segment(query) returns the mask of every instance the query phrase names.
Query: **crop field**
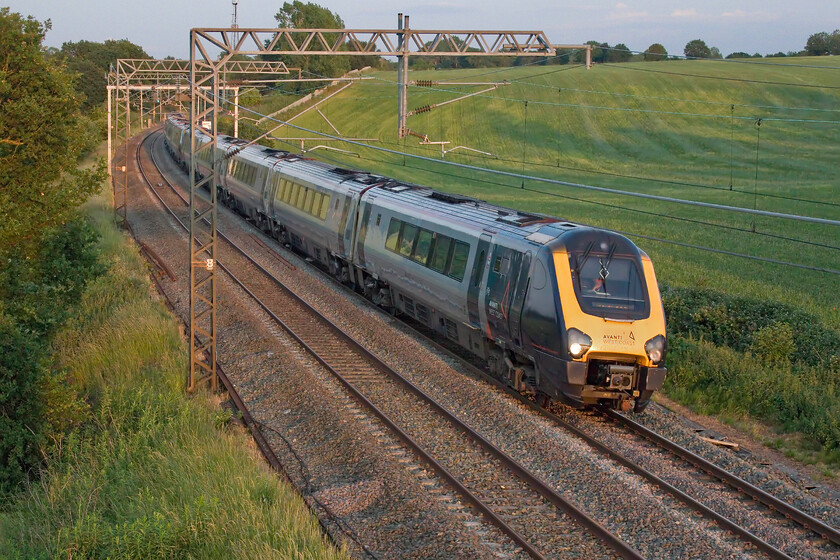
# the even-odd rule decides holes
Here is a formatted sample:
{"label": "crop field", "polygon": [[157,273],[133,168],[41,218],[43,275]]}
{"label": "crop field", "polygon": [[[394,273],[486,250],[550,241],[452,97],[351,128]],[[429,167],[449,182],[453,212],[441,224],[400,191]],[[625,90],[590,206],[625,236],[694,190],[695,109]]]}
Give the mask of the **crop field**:
{"label": "crop field", "polygon": [[[421,138],[397,139],[397,73],[377,71],[293,122],[299,127],[345,138],[379,138],[371,146],[423,156],[424,160],[341,142],[322,143],[354,153],[347,154],[320,148],[312,155],[340,165],[367,170],[525,210],[555,215],[570,220],[625,232],[653,258],[660,282],[786,303],[820,317],[831,329],[840,327],[838,275],[680,246],[674,242],[823,269],[840,270],[840,227],[746,214],[607,193],[447,165],[444,161],[565,182],[761,210],[840,220],[840,59],[821,57],[761,60],[757,63],[677,61],[598,65],[589,70],[579,66],[533,65],[513,68],[410,72],[409,79],[442,82],[507,82],[493,90],[408,117],[408,128],[453,151],[442,156],[440,145],[421,144]],[[480,91],[489,86],[436,84],[432,88],[411,86],[408,93],[409,110]],[[313,133],[286,126],[272,135],[287,138],[314,137]],[[299,141],[274,141],[277,148],[299,148]],[[266,122],[264,131],[277,125]]]}

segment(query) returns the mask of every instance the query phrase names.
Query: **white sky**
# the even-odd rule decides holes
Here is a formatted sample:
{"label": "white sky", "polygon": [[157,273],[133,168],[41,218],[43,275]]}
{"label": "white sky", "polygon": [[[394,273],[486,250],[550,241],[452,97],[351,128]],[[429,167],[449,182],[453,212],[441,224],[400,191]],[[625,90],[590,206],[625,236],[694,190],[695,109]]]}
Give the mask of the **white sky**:
{"label": "white sky", "polygon": [[[709,45],[718,47],[724,56],[735,51],[762,54],[802,50],[810,34],[840,28],[840,0],[576,0],[519,0],[422,0],[415,2],[400,0],[314,0],[340,15],[348,28],[396,28],[397,12],[411,15],[411,27],[417,29],[543,30],[554,44],[569,44],[595,40],[613,45],[620,42],[639,52],[655,42],[662,43],[671,54],[682,54],[686,42],[700,38]],[[50,18],[54,27],[46,36],[46,45],[60,47],[64,41],[127,39],[141,46],[154,58],[169,56],[188,58],[190,28],[231,26],[232,0],[147,0],[137,3],[124,0],[0,0],[0,5],[42,21]],[[283,0],[239,0],[238,21],[240,27],[276,27],[274,15],[283,4]]]}

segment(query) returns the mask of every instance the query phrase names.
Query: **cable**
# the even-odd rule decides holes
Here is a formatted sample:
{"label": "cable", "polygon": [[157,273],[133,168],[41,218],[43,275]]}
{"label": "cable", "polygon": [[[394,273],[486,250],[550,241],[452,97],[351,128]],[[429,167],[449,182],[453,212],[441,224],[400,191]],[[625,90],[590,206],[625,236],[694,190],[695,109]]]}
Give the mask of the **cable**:
{"label": "cable", "polygon": [[811,84],[765,81],[740,78],[735,78],[719,76],[711,76],[699,74],[675,72],[662,70],[658,70],[620,65],[619,68],[626,70],[681,76],[701,78],[719,80],[761,84],[768,85],[777,85],[795,87],[815,88],[822,89],[840,89],[840,86],[834,86]]}
{"label": "cable", "polygon": [[[482,183],[491,184],[521,191],[522,190],[582,202],[605,206],[628,211],[697,223],[709,226],[737,230],[784,240],[827,248],[840,250],[840,247],[836,247],[798,239],[790,238],[727,226],[677,217],[618,206],[539,190],[515,186],[487,180],[471,179]],[[667,244],[751,260],[836,275],[840,275],[840,271],[795,263],[713,248],[650,236],[618,230],[611,230],[621,234],[642,238]],[[409,165],[404,166],[409,168],[430,173],[464,179],[463,176],[438,171],[434,171]],[[387,165],[396,165],[391,162],[360,156],[361,159],[377,162]],[[343,165],[342,161],[322,154],[323,159]],[[287,141],[286,144],[293,145]]]}
{"label": "cable", "polygon": [[[753,228],[747,229],[709,222],[632,208],[564,195],[559,193],[511,185],[484,179],[469,178],[478,182],[518,190],[525,190],[529,192],[626,211],[647,215],[659,218],[663,218],[723,229],[742,232],[797,243],[833,250],[840,250],[840,247],[811,241],[764,232],[757,231]],[[404,161],[402,166],[412,169],[460,179],[467,178],[459,175],[407,165]],[[395,165],[391,162],[359,155],[360,159],[388,165]],[[344,165],[344,161],[322,154],[322,159],[330,161],[339,165]],[[286,142],[279,139],[284,144],[295,147],[291,142]],[[735,253],[731,254],[752,258],[752,256]],[[777,261],[792,266],[800,266],[793,263],[784,263],[784,261]],[[668,243],[672,241],[654,238],[650,238]],[[708,248],[714,253],[720,250]],[[816,268],[808,267],[813,270],[825,270]],[[704,249],[703,247],[695,246],[694,248]],[[761,256],[754,258],[762,260]]]}
{"label": "cable", "polygon": [[[760,211],[692,201],[686,201],[651,195],[644,195],[600,187],[581,185],[537,177],[526,176],[514,173],[480,168],[452,162],[444,162],[425,157],[368,145],[355,141],[338,138],[331,135],[310,130],[290,123],[285,123],[289,126],[311,133],[344,141],[351,144],[369,148],[377,151],[443,164],[461,168],[488,172],[507,176],[571,186],[576,186],[604,192],[613,192],[617,194],[624,194],[681,203],[737,211],[774,217],[782,217],[835,225],[840,225],[838,221]],[[705,251],[791,267],[840,275],[840,271],[804,265],[727,251],[648,236],[627,233],[638,237]],[[243,109],[256,113],[248,108]],[[323,158],[328,159],[336,161],[332,158]],[[276,119],[271,119],[281,123]],[[389,162],[384,163],[395,164]]]}
{"label": "cable", "polygon": [[[754,196],[754,192],[726,187],[718,187],[710,185],[643,176],[639,176],[606,171],[530,161],[525,161],[528,165],[552,169],[558,168],[583,173],[600,175],[677,186],[681,186],[735,193]],[[757,193],[757,196],[832,207],[840,207],[840,203],[793,197],[771,193]],[[512,158],[496,157],[496,160],[507,163],[523,164],[522,160]],[[415,146],[414,149],[433,153],[435,149],[422,146]],[[477,158],[482,157],[467,152],[458,154],[460,157]],[[400,144],[380,139],[381,144],[400,147]]]}
{"label": "cable", "polygon": [[[615,107],[550,102],[546,101],[527,100],[531,103],[540,105],[579,108],[597,110],[644,113],[686,117],[698,117],[714,119],[731,119],[730,115],[724,115],[680,112],[676,111],[662,111],[658,110]],[[839,125],[840,120],[798,119],[775,117],[763,117],[764,121],[826,124]],[[518,103],[524,101],[523,99],[505,97],[486,94],[478,94],[479,97]],[[431,87],[423,90],[450,94],[454,91]],[[748,116],[734,118],[739,120],[754,121],[756,117]],[[380,80],[395,84],[397,82],[390,82],[381,78],[373,78],[376,80]],[[553,73],[569,69],[565,68],[549,73]],[[839,86],[833,89],[840,89]]]}
{"label": "cable", "polygon": [[401,152],[313,130],[285,121],[263,115],[247,107],[240,107],[244,110],[273,121],[302,131],[373,150],[449,166],[510,177],[605,193],[621,195],[720,210],[784,219],[836,226],[840,226],[840,221],[831,219],[776,212],[682,199],[583,184],[518,173],[479,167],[455,162],[439,160],[415,154]]}
{"label": "cable", "polygon": [[[522,190],[538,194],[601,206],[614,209],[646,215],[658,218],[663,218],[711,227],[752,234],[765,237],[827,249],[840,251],[840,246],[837,246],[764,232],[758,231],[752,228],[748,229],[732,226],[655,212],[570,196],[554,192],[518,186],[482,179],[469,178],[474,181],[521,191]],[[461,175],[452,174],[439,171],[434,171],[414,166],[404,165],[409,168],[459,179],[467,179]],[[359,158],[388,165],[391,162],[363,156]],[[336,163],[343,164],[339,159],[324,157]]]}
{"label": "cable", "polygon": [[[634,54],[651,54],[657,56],[666,56],[670,59],[689,60],[698,60],[739,64],[750,64],[765,65],[777,67],[793,67],[836,70],[840,70],[840,66],[824,66],[800,64],[795,64],[779,62],[766,62],[736,58],[732,58],[726,59],[722,58],[700,57],[692,57],[681,55],[663,55],[659,53],[654,53],[646,51],[635,51],[627,49],[619,49],[607,46],[594,45],[592,46],[603,50],[607,50],[619,52],[628,52]],[[776,58],[774,57],[764,57],[767,58]]]}
{"label": "cable", "polygon": [[[629,98],[672,102],[705,104],[710,105],[719,105],[729,107],[754,108],[776,110],[807,111],[824,112],[840,112],[840,109],[810,108],[812,107],[796,107],[765,105],[755,105],[692,99],[686,99],[651,96],[647,96],[613,92],[560,87],[559,91],[568,91],[580,93],[604,95]],[[537,87],[552,88],[557,87],[544,84],[532,84],[511,79],[511,83],[520,83]]]}

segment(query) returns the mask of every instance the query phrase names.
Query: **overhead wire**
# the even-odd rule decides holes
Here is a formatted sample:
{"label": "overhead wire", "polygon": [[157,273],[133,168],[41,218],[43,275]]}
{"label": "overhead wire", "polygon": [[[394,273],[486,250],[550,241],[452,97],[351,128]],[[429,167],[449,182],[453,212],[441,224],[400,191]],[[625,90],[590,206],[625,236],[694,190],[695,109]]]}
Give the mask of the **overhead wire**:
{"label": "overhead wire", "polygon": [[[459,175],[442,171],[435,171],[411,165],[403,162],[402,166],[424,172],[482,183],[495,185],[520,191],[524,190],[540,194],[628,211],[695,223],[703,225],[740,231],[787,241],[840,251],[839,247],[751,230],[674,216],[631,208],[550,192],[483,179],[469,178]],[[620,234],[702,251],[784,266],[836,275],[840,275],[840,270],[818,267],[719,249],[636,233],[613,229]],[[388,165],[397,165],[393,162],[359,155],[360,159]],[[341,165],[346,165],[343,161],[325,154],[320,154],[322,159]],[[295,147],[293,143],[277,139],[282,143]]]}
{"label": "overhead wire", "polygon": [[721,76],[712,76],[700,74],[677,72],[662,70],[656,70],[652,68],[644,68],[633,66],[626,64],[617,65],[617,67],[623,70],[637,71],[679,76],[691,77],[716,80],[740,82],[741,83],[752,83],[766,85],[773,85],[808,88],[827,89],[837,90],[840,86],[823,85],[817,84],[802,83],[782,82],[759,80]]}
{"label": "overhead wire", "polygon": [[[783,240],[836,250],[840,250],[839,247],[793,238],[738,228],[731,226],[678,217],[594,201],[541,190],[516,186],[484,179],[468,178],[452,173],[447,173],[439,170],[435,171],[410,165],[403,161],[403,166],[420,171],[501,186],[507,188],[532,192],[581,202],[606,206],[622,210],[691,222],[713,227],[736,230]],[[692,249],[778,265],[836,275],[840,275],[840,271],[827,268],[818,267],[741,253],[677,241],[638,233],[614,230],[621,234]],[[376,162],[388,165],[398,165],[398,163],[367,157],[360,155],[360,159]],[[342,165],[346,165],[343,161],[325,154],[321,154],[320,158]],[[390,151],[396,154],[403,155],[404,159],[411,154]],[[296,148],[292,143],[277,139],[277,140],[290,146]]]}
{"label": "overhead wire", "polygon": [[[816,270],[824,272],[839,273],[830,269],[826,269],[804,265],[799,265],[795,263],[789,263],[761,257],[757,257],[753,255],[747,255],[705,247],[697,246],[671,240],[667,240],[656,238],[649,236],[644,236],[640,234],[627,233],[627,235],[633,235],[639,237],[692,248],[696,249],[707,250],[719,253],[747,258],[751,258],[762,261],[808,269],[809,270]],[[760,232],[754,232],[761,235],[798,243],[803,243],[818,246],[823,248],[838,249],[837,247],[804,240]],[[686,219],[688,221],[708,226],[717,227],[741,231],[748,231],[740,228],[704,222],[698,220]],[[666,217],[672,219],[681,219],[683,218],[670,216],[616,206],[617,205],[605,205],[610,206],[624,210],[637,211],[642,213],[658,215],[660,217]],[[425,160],[434,161],[429,158],[425,158],[421,156],[417,156],[403,152],[402,153],[390,150],[381,150],[385,152],[389,152],[400,155],[404,158],[409,157],[418,157]],[[526,178],[540,181],[555,182],[544,178],[527,176],[523,173],[519,174],[522,181],[522,188],[524,188],[524,182]],[[331,135],[309,130],[299,126],[289,125],[296,128],[330,138]],[[462,166],[467,168],[491,173],[498,172],[497,170],[477,168],[473,166]],[[553,196],[564,196],[557,193],[548,193],[536,190],[533,192],[539,192],[545,194],[549,194]],[[504,175],[514,176],[518,174],[514,174],[503,172],[499,172]],[[377,149],[378,148],[360,143],[361,146]],[[579,199],[581,201],[599,204],[598,202]],[[517,188],[510,185],[501,185],[511,188]],[[570,67],[558,70],[561,71],[571,69]],[[558,72],[552,71],[540,75],[548,74]],[[437,161],[437,163],[444,163],[449,164],[449,162],[443,162]],[[271,119],[277,122],[283,122],[276,119]],[[556,182],[560,184],[566,184],[566,182]],[[723,206],[721,205],[711,205],[714,207]],[[484,180],[485,183],[492,183],[492,182]],[[666,197],[654,197],[657,198],[668,198]],[[383,163],[392,163],[386,162],[379,160]],[[334,159],[326,157],[325,159]],[[367,160],[372,158],[363,158]],[[349,142],[352,144],[357,142]],[[820,201],[812,201],[818,203]],[[502,70],[508,70],[507,68]],[[340,138],[338,140],[344,140]],[[501,71],[500,70],[493,73]]]}
{"label": "overhead wire", "polygon": [[244,110],[255,114],[261,117],[296,129],[353,145],[364,147],[385,153],[389,153],[444,165],[516,178],[605,193],[628,196],[720,210],[784,219],[836,226],[840,226],[840,220],[753,209],[706,202],[675,198],[584,184],[488,168],[483,168],[471,165],[449,161],[440,160],[416,154],[405,153],[326,133],[309,129],[293,123],[264,115],[252,109],[240,106]]}

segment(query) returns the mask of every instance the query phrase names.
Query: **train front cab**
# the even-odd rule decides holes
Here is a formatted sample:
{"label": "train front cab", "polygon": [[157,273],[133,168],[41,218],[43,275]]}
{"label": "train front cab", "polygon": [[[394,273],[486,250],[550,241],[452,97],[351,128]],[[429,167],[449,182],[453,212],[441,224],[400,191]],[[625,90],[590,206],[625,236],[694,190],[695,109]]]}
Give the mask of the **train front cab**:
{"label": "train front cab", "polygon": [[625,237],[607,231],[588,228],[577,228],[544,245],[537,254],[532,269],[531,285],[524,305],[522,319],[523,333],[532,347],[539,387],[551,397],[561,399],[575,406],[603,405],[627,411],[635,401],[634,411],[641,412],[646,407],[654,391],[661,389],[665,378],[665,320],[659,291],[650,259]]}

